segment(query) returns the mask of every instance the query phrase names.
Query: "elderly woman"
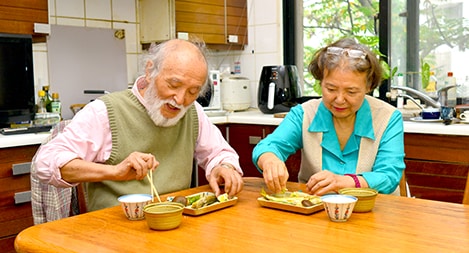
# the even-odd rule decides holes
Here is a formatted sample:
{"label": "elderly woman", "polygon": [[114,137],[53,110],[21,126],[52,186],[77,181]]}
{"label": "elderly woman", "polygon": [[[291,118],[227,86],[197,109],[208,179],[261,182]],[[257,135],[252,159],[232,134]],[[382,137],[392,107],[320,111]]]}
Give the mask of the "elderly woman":
{"label": "elderly woman", "polygon": [[382,71],[377,56],[364,46],[357,43],[352,39],[342,39],[318,51],[309,66],[309,70],[320,83],[323,95],[321,99],[312,100],[292,108],[280,125],[274,132],[258,143],[253,152],[253,163],[262,171],[265,182],[270,190],[277,192],[284,190],[289,176],[284,161],[298,150],[302,150],[301,167],[298,176],[300,183],[305,183],[310,194],[322,195],[329,192],[337,192],[340,188],[355,187],[369,187],[386,194],[394,193],[398,195],[398,185],[404,169],[403,119],[401,113],[394,107],[385,102],[367,95],[381,84]]}

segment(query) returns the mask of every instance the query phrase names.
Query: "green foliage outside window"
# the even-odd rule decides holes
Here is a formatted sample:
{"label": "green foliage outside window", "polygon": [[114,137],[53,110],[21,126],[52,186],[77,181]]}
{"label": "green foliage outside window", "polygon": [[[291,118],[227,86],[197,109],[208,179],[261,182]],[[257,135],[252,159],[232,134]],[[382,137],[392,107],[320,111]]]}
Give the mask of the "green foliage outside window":
{"label": "green foliage outside window", "polygon": [[[366,45],[374,52],[381,56],[379,49],[376,18],[379,12],[379,0],[303,0],[303,25],[304,47],[304,69],[305,95],[321,94],[319,83],[307,71],[307,66],[317,50],[343,37],[354,37],[361,43]],[[419,34],[415,43],[418,43],[418,56],[420,60],[420,81],[423,89],[428,85],[430,71],[434,71],[439,79],[443,80],[449,67],[436,60],[436,49],[442,46],[464,52],[469,48],[469,21],[463,12],[466,1],[434,0],[419,0]],[[402,62],[406,62],[406,43],[407,38],[405,25],[407,15],[417,15],[413,13],[406,13],[406,0],[393,0],[391,15],[391,29],[400,32],[393,32],[390,41],[394,44],[393,48],[399,52],[392,52],[392,66],[397,66],[396,63],[400,57]],[[382,61],[384,72],[383,79],[391,79],[398,72],[397,67],[391,68],[386,62]],[[408,73],[404,64],[399,72]]]}
{"label": "green foliage outside window", "polygon": [[[378,14],[379,4],[379,0],[349,0],[343,1],[317,0],[305,1],[304,2],[303,30],[304,42],[304,68],[305,94],[317,94],[321,95],[321,91],[318,80],[315,80],[307,70],[308,65],[317,50],[343,37],[353,37],[363,44],[368,46],[375,54],[382,55],[379,51],[379,39],[375,30],[378,27],[375,21]],[[388,78],[393,74],[386,62],[382,61],[385,72],[383,78]]]}

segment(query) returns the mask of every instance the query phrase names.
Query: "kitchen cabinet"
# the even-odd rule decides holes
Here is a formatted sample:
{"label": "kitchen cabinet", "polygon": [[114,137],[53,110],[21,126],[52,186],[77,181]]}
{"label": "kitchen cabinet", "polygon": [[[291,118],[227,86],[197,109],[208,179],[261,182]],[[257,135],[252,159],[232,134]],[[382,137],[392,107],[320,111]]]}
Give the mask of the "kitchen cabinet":
{"label": "kitchen cabinet", "polygon": [[[161,1],[145,0],[140,0],[139,6],[141,18],[141,43],[145,44],[153,42],[163,41],[172,38],[181,38],[185,39],[196,38],[202,39],[206,43],[209,48],[219,50],[241,50],[248,43],[247,30],[247,0],[165,0]],[[161,15],[155,15],[155,12],[161,13]]]}
{"label": "kitchen cabinet", "polygon": [[[261,140],[274,131],[277,126],[273,125],[264,125],[242,124],[229,124],[228,131],[228,142],[237,152],[240,158],[240,165],[244,172],[244,176],[251,177],[262,177],[262,175],[255,166],[252,161],[252,152],[256,144]],[[289,157],[286,162],[286,165],[290,174],[289,181],[297,182],[298,178],[297,176],[299,171],[301,160],[301,153],[299,150],[297,153]]]}
{"label": "kitchen cabinet", "polygon": [[[153,42],[168,40],[168,39],[175,38],[175,21],[174,0],[139,0],[139,9],[141,25],[140,26],[140,40],[142,44],[147,44]],[[154,14],[158,11],[158,15]]]}
{"label": "kitchen cabinet", "polygon": [[0,3],[0,33],[23,34],[29,34],[33,35],[33,42],[44,42],[46,38],[44,34],[38,34],[34,32],[34,23],[48,24],[48,0],[2,0]]}
{"label": "kitchen cabinet", "polygon": [[[255,166],[252,161],[252,152],[256,144],[262,139],[274,131],[277,126],[273,125],[235,124],[219,124],[218,127],[227,140],[230,145],[235,149],[239,156],[239,161],[245,177],[262,177],[262,175]],[[299,171],[301,160],[301,152],[299,151],[287,159],[286,163],[290,176],[289,181],[297,182],[298,180],[297,176]],[[200,167],[198,170],[198,184],[202,185],[207,183],[204,172]]]}
{"label": "kitchen cabinet", "polygon": [[229,143],[237,152],[240,158],[240,165],[244,172],[244,176],[249,177],[262,177],[262,175],[255,166],[252,161],[252,152],[255,146],[260,140],[264,138],[275,129],[275,126],[259,125],[237,124],[230,124],[228,130],[228,139]]}
{"label": "kitchen cabinet", "polygon": [[33,220],[31,208],[30,173],[30,163],[39,145],[22,146],[5,148],[0,148],[0,214],[0,249],[4,252],[15,252],[14,247],[14,241],[17,234],[24,229],[33,225]]}
{"label": "kitchen cabinet", "polygon": [[[205,172],[202,168],[198,167],[197,168],[197,178],[196,183],[197,181],[197,186],[208,184],[208,182],[205,176]],[[222,135],[226,140],[227,138],[227,133],[228,125],[226,124],[216,124],[217,127],[220,131]],[[193,184],[194,186],[194,183]]]}
{"label": "kitchen cabinet", "polygon": [[469,169],[469,136],[440,135],[432,134],[405,133],[405,148],[406,176],[410,189],[411,195],[420,198],[450,202],[458,203],[462,203],[464,196]]}

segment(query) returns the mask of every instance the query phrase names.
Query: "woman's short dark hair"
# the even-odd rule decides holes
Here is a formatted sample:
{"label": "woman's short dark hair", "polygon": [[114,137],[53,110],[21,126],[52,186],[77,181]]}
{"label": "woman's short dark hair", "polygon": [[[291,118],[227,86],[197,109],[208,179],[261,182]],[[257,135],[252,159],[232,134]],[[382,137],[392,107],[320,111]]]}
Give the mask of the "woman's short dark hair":
{"label": "woman's short dark hair", "polygon": [[[325,70],[331,71],[340,68],[345,68],[352,71],[360,73],[366,73],[367,88],[368,86],[371,92],[381,84],[382,80],[383,71],[378,58],[369,48],[357,42],[351,38],[343,38],[317,51],[313,59],[308,67],[308,71],[312,74],[315,79],[322,81],[324,77]],[[328,48],[333,47],[345,49],[360,50],[366,55],[362,58],[358,57],[352,57],[346,52],[339,54],[334,54],[328,53]]]}

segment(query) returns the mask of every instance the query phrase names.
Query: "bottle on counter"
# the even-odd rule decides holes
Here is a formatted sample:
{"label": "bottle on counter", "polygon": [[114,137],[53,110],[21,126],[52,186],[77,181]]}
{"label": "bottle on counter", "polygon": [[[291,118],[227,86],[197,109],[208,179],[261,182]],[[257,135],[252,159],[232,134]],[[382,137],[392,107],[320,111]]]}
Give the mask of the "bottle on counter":
{"label": "bottle on counter", "polygon": [[46,108],[47,112],[52,112],[51,106],[52,98],[50,93],[49,92],[49,87],[47,84],[46,86],[42,86],[42,89],[45,93]]}
{"label": "bottle on counter", "polygon": [[61,113],[61,103],[59,99],[59,94],[57,93],[52,93],[51,111],[51,112],[56,113],[62,114]]}
{"label": "bottle on counter", "polygon": [[46,94],[44,90],[40,90],[38,93],[37,114],[38,113],[45,113],[47,112],[46,107],[46,97],[45,99]]}
{"label": "bottle on counter", "polygon": [[[457,94],[457,90],[456,88],[452,88],[448,90],[447,91],[448,98],[447,102],[447,106],[451,106],[452,107],[456,106]],[[456,79],[453,75],[453,72],[448,72],[447,75],[445,82],[445,86],[456,85]]]}
{"label": "bottle on counter", "polygon": [[458,88],[458,99],[460,100],[458,104],[469,104],[469,76],[466,76],[464,81]]}
{"label": "bottle on counter", "polygon": [[434,71],[431,71],[430,73],[429,82],[425,90],[431,98],[432,97],[436,97],[436,90],[438,89],[437,85],[437,79],[435,75]]}

